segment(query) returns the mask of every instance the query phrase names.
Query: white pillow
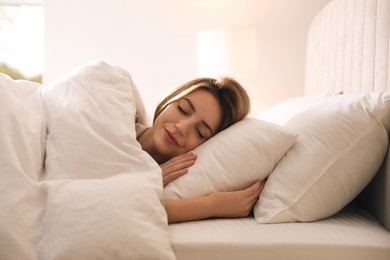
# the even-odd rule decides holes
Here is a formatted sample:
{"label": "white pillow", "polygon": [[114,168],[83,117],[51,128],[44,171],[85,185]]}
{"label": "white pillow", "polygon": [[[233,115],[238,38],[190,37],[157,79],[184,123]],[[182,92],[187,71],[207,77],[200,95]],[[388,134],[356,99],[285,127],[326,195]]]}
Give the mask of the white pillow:
{"label": "white pillow", "polygon": [[100,180],[63,180],[45,182],[43,186],[47,192],[47,204],[42,228],[44,231],[43,236],[38,248],[38,258],[54,260],[59,259],[149,259],[176,259],[170,244],[167,230],[166,213],[162,205],[159,201],[162,191],[161,178],[153,172],[144,172],[139,174],[124,174]]}
{"label": "white pillow", "polygon": [[305,110],[310,108],[310,106],[314,105],[321,99],[335,95],[339,95],[339,93],[325,92],[318,95],[312,96],[302,96],[290,98],[279,102],[272,106],[262,111],[257,117],[259,119],[275,123],[283,126],[286,122],[288,120],[295,115]]}
{"label": "white pillow", "polygon": [[[313,221],[328,217],[339,211],[355,197],[371,180],[381,164],[387,149],[390,120],[390,93],[342,95],[328,97],[318,100],[316,105],[312,105],[297,114],[286,121],[284,125],[300,133],[294,146],[279,163],[269,177],[258,202],[255,206],[254,213],[257,221],[263,223],[270,223],[303,221]],[[287,112],[290,108],[286,107]]]}
{"label": "white pillow", "polygon": [[91,178],[104,178],[120,173],[149,169],[156,164],[148,154],[142,150],[140,144],[136,141],[135,118],[136,113],[142,119],[145,112],[139,93],[128,72],[120,67],[111,65],[101,61],[97,61],[80,66],[46,88],[43,94],[47,113],[48,127],[48,133],[46,147],[46,179]]}
{"label": "white pillow", "polygon": [[294,143],[296,139],[295,133],[283,127],[253,118],[246,118],[221,132],[194,150],[198,157],[194,165],[190,167],[188,173],[175,180],[167,185],[164,190],[164,199],[186,198],[205,195],[213,192],[239,190],[248,187],[257,180],[266,178],[286,152]]}

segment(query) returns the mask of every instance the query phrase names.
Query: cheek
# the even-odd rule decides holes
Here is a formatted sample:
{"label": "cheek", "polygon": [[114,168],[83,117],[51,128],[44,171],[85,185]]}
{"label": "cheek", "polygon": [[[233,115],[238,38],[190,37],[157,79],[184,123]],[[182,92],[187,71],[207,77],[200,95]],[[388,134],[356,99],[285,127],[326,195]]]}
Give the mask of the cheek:
{"label": "cheek", "polygon": [[193,150],[194,149],[203,143],[204,143],[204,141],[199,139],[197,136],[190,136],[192,137],[188,139],[187,146],[189,150]]}
{"label": "cheek", "polygon": [[170,119],[176,117],[178,112],[176,107],[174,103],[171,103],[162,111],[156,119],[160,117],[166,119],[166,118]]}

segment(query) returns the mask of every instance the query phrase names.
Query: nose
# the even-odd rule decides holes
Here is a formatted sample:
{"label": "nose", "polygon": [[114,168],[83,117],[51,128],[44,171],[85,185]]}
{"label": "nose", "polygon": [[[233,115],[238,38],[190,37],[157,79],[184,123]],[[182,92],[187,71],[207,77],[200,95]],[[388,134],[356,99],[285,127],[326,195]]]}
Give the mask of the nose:
{"label": "nose", "polygon": [[187,135],[190,128],[191,122],[189,119],[183,119],[176,123],[176,127],[178,131],[182,136],[186,136]]}

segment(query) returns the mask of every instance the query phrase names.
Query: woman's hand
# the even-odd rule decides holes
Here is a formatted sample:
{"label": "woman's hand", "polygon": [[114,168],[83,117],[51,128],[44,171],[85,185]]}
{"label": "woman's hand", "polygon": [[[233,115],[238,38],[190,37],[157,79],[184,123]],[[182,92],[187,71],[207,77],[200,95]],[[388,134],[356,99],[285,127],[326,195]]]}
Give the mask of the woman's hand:
{"label": "woman's hand", "polygon": [[205,196],[195,197],[189,198],[165,200],[165,208],[167,212],[169,223],[188,221],[204,219],[212,217],[223,217],[232,218],[248,216],[257,201],[266,181],[257,181],[247,189],[231,192],[215,192]]}
{"label": "woman's hand", "polygon": [[193,152],[189,152],[184,154],[177,156],[162,164],[160,164],[161,170],[162,168],[163,182],[163,183],[164,188],[167,184],[188,172],[188,168],[194,164],[197,157],[196,154],[192,153]]}
{"label": "woman's hand", "polygon": [[228,192],[215,192],[208,195],[211,201],[213,210],[210,214],[214,217],[225,217],[229,218],[244,217],[248,216],[257,201],[262,190],[265,184],[265,180],[261,181],[258,181],[246,189],[238,191]]}

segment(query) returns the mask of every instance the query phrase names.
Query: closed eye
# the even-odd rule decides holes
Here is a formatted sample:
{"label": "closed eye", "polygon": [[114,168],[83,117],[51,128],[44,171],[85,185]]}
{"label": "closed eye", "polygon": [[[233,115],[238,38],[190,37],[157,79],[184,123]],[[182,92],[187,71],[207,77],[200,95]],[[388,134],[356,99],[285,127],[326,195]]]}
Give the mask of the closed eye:
{"label": "closed eye", "polygon": [[[183,97],[185,98],[180,99],[180,100],[177,106],[179,111],[183,114],[187,116],[190,116],[191,114],[196,112],[196,110],[193,104],[190,99]],[[202,139],[206,139],[210,138],[213,134],[212,128],[211,128],[209,124],[208,124],[203,120],[202,119],[201,126],[198,126],[196,129],[198,136]],[[209,130],[210,134],[204,132]],[[207,130],[202,129],[205,127]]]}
{"label": "closed eye", "polygon": [[199,137],[202,139],[206,139],[205,135],[203,135],[201,131],[197,128],[197,132]]}
{"label": "closed eye", "polygon": [[176,106],[178,107],[178,109],[182,114],[187,115],[188,115],[188,111],[187,113],[180,105]]}

